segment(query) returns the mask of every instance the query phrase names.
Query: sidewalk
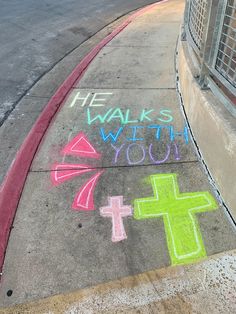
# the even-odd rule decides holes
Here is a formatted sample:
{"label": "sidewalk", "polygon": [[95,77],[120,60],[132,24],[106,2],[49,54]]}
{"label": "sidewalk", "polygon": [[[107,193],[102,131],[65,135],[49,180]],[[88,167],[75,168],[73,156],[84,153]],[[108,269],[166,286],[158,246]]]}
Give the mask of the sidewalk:
{"label": "sidewalk", "polygon": [[[4,313],[81,313],[139,313],[154,313],[156,308],[158,313],[223,313],[232,313],[236,310],[233,292],[236,287],[233,277],[233,264],[236,258],[235,251],[227,252],[236,248],[236,235],[235,228],[223,206],[218,202],[215,192],[200,161],[182,113],[176,79],[176,45],[184,8],[184,0],[171,0],[160,3],[136,18],[118,35],[103,48],[87,69],[82,78],[74,86],[48,130],[31,167],[18,208],[7,249],[1,284],[0,301],[4,307],[57,295],[61,296],[20,307],[11,308]],[[99,284],[98,288],[82,290],[72,296],[67,292],[92,287]],[[123,289],[128,289],[126,300]],[[119,282],[107,283],[122,278]],[[138,303],[131,302],[133,296]],[[109,295],[113,288],[116,292]],[[11,289],[12,295],[6,296]]]}

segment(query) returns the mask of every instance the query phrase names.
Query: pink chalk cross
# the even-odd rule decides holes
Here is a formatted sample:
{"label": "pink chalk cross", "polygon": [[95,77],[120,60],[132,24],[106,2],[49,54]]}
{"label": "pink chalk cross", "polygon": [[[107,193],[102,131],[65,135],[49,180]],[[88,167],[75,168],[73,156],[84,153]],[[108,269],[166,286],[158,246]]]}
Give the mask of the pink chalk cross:
{"label": "pink chalk cross", "polygon": [[123,221],[122,217],[132,216],[132,207],[130,206],[123,205],[123,196],[115,196],[113,197],[108,197],[108,201],[109,205],[105,207],[101,207],[100,210],[100,215],[103,217],[111,217],[112,219],[112,242],[118,242],[128,238],[127,237],[124,227]]}

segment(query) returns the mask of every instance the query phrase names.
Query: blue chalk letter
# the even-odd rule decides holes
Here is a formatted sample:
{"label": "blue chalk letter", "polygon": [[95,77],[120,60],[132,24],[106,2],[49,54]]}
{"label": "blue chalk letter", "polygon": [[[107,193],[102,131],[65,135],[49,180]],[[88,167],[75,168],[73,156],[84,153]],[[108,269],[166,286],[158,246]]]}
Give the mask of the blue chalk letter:
{"label": "blue chalk letter", "polygon": [[174,141],[176,136],[183,136],[186,144],[188,144],[189,140],[188,133],[188,128],[189,127],[185,126],[183,131],[179,132],[175,132],[174,129],[174,128],[172,125],[170,128],[170,140],[173,141]]}
{"label": "blue chalk letter", "polygon": [[127,140],[132,141],[141,141],[145,139],[143,138],[138,138],[136,137],[137,131],[137,129],[144,128],[144,126],[130,126],[129,128],[133,129],[132,130],[132,138],[127,138]]}
{"label": "blue chalk letter", "polygon": [[119,136],[122,132],[123,131],[123,127],[120,127],[118,131],[117,130],[116,134],[114,134],[111,132],[110,131],[107,135],[106,133],[105,135],[104,128],[100,128],[100,134],[104,142],[108,142],[110,139],[112,143],[115,143],[117,140]]}

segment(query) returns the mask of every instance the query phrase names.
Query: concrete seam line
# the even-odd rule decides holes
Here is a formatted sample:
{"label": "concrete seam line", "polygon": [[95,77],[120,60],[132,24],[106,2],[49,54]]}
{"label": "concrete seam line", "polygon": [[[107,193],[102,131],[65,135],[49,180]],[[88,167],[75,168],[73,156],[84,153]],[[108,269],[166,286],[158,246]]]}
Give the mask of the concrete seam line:
{"label": "concrete seam line", "polygon": [[83,75],[87,67],[105,45],[107,44],[133,21],[137,17],[150,10],[159,4],[169,1],[167,0],[163,0],[140,9],[129,17],[109,35],[102,40],[99,44],[95,46],[87,56],[79,63],[68,77],[57,90],[48,103],[34,124],[17,153],[0,187],[0,272],[2,272],[3,265],[11,227],[15,216],[17,207],[20,199],[27,176],[32,162],[39,146],[53,118],[61,106],[65,98],[75,83],[79,81]]}

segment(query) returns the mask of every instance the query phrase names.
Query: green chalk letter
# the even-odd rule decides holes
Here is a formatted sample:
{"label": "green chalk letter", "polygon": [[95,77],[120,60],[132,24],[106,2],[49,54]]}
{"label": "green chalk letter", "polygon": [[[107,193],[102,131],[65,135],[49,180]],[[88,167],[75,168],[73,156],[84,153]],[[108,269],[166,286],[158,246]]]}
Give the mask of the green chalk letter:
{"label": "green chalk letter", "polygon": [[209,192],[181,193],[179,191],[176,174],[157,174],[150,176],[154,197],[138,199],[134,200],[134,217],[137,219],[142,219],[163,217],[168,247],[172,265],[191,263],[207,255],[204,246],[198,222],[194,214],[217,209],[217,204],[215,200]]}

